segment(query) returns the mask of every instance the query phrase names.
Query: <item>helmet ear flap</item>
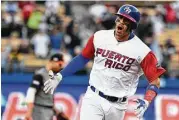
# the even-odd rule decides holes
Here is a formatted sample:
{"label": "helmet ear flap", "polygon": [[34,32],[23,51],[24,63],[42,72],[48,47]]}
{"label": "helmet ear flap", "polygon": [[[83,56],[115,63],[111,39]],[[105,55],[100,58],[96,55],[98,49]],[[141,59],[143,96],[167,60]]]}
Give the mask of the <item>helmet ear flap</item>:
{"label": "helmet ear flap", "polygon": [[133,28],[132,29],[133,23],[131,23],[127,25],[127,30],[125,31],[130,32],[131,32]]}
{"label": "helmet ear flap", "polygon": [[132,22],[131,27],[132,29],[136,29],[137,28],[137,24],[133,23]]}

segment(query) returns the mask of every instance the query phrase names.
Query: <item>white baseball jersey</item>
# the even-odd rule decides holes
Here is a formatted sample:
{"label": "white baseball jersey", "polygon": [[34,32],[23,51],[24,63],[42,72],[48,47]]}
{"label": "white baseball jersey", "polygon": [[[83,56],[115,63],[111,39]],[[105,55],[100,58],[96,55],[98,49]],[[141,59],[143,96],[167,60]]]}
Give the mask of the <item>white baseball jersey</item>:
{"label": "white baseball jersey", "polygon": [[89,84],[93,86],[97,89],[104,93],[106,95],[118,97],[130,96],[134,94],[136,91],[139,79],[140,76],[144,73],[147,78],[149,82],[151,82],[159,77],[165,70],[157,64],[157,61],[155,55],[151,52],[150,48],[143,43],[138,37],[134,35],[134,37],[126,41],[120,42],[117,41],[114,35],[114,30],[102,30],[97,32],[89,39],[89,40],[86,46],[82,51],[82,55],[87,58],[93,58],[94,56],[94,63],[91,71],[90,76]]}

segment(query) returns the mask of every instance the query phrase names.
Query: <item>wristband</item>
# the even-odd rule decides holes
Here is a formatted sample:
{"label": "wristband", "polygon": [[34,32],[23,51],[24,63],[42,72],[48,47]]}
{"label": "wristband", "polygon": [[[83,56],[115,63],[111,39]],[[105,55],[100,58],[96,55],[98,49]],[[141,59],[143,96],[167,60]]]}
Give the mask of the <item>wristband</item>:
{"label": "wristband", "polygon": [[147,88],[144,99],[148,101],[149,102],[150,102],[157,96],[159,89],[156,85],[149,85]]}

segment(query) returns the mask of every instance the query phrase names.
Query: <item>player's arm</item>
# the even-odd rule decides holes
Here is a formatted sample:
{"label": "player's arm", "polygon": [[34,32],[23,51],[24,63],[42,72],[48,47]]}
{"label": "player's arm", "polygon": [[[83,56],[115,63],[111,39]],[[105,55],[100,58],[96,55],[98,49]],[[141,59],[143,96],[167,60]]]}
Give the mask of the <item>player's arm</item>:
{"label": "player's arm", "polygon": [[26,102],[28,110],[26,114],[26,120],[29,120],[31,116],[34,105],[35,97],[36,92],[37,92],[41,85],[42,86],[43,85],[42,82],[43,79],[42,76],[37,74],[38,75],[34,75],[33,78],[33,80],[30,86],[27,91],[26,98]]}
{"label": "player's arm", "polygon": [[149,52],[146,57],[145,57],[141,63],[141,66],[147,79],[149,83],[149,84],[146,89],[146,91],[144,99],[148,101],[149,103],[152,102],[153,99],[157,96],[160,86],[160,78],[159,78],[166,70],[159,65],[157,60],[153,52]]}
{"label": "player's arm", "polygon": [[144,99],[139,99],[136,101],[140,104],[137,107],[136,111],[137,111],[136,113],[138,117],[142,117],[145,111],[149,105],[154,99],[157,95],[160,87],[160,78],[159,78],[165,71],[166,70],[159,65],[157,60],[153,52],[149,52],[146,56],[142,61],[140,65],[143,70],[144,74],[146,77],[149,83],[149,85],[147,86],[145,94]]}
{"label": "player's arm", "polygon": [[59,83],[62,79],[63,78],[67,76],[69,76],[82,69],[89,61],[91,59],[94,57],[95,48],[94,47],[93,40],[94,36],[91,36],[89,39],[87,44],[84,49],[83,49],[81,54],[73,58],[71,62],[61,71],[58,73],[54,75],[52,71],[49,71],[49,75],[52,80],[49,80],[44,83],[44,89],[45,93],[51,92],[52,95],[55,89],[58,85]]}

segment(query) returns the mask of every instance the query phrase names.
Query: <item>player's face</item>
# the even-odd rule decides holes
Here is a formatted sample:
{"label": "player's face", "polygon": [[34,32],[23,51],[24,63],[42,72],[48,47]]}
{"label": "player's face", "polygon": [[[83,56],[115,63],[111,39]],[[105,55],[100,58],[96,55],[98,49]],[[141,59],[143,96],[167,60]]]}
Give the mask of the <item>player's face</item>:
{"label": "player's face", "polygon": [[57,62],[51,61],[51,70],[54,72],[59,72],[62,68],[62,62]]}
{"label": "player's face", "polygon": [[115,32],[115,36],[117,40],[121,40],[125,39],[125,36],[129,35],[129,28],[127,27],[129,27],[131,23],[130,20],[129,20],[126,18],[122,16],[118,16],[118,17],[115,22],[116,22]]}

